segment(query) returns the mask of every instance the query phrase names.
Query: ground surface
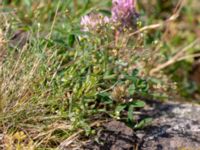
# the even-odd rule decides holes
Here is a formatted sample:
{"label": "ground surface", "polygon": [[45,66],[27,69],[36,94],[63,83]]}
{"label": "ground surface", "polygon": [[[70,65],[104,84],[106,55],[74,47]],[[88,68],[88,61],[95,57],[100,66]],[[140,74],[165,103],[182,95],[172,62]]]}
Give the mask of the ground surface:
{"label": "ground surface", "polygon": [[[123,123],[118,121],[113,120],[109,122],[104,124],[100,129],[99,127],[96,137],[93,137],[82,146],[81,149],[94,150],[126,150],[130,149],[151,150],[176,150],[180,149],[199,150],[200,146],[200,106],[195,104],[184,104],[171,102],[167,103],[154,103],[156,102],[150,104],[148,108],[145,109],[142,113],[142,117],[146,116],[150,116],[154,118],[152,124],[143,130],[139,130],[135,132],[130,128]],[[69,148],[62,145],[61,149],[67,149]]]}

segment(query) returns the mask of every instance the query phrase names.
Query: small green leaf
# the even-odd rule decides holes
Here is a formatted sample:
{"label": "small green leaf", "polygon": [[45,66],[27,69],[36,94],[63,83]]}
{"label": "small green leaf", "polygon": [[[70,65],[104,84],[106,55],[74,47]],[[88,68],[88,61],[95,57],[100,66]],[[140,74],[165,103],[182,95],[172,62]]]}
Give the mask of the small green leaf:
{"label": "small green leaf", "polygon": [[31,6],[31,0],[24,0],[25,5],[30,6]]}
{"label": "small green leaf", "polygon": [[110,94],[107,92],[101,92],[103,93],[99,93],[96,95],[102,98],[109,98]]}
{"label": "small green leaf", "polygon": [[141,108],[145,106],[145,102],[138,100],[136,101],[130,102],[130,106],[131,105],[136,108]]}
{"label": "small green leaf", "polygon": [[70,34],[68,37],[68,44],[71,48],[72,47],[75,41],[75,35],[74,34]]}
{"label": "small green leaf", "polygon": [[133,76],[125,75],[125,79],[129,80],[133,82],[133,84],[136,84],[138,80],[139,79],[135,76]]}
{"label": "small green leaf", "polygon": [[132,76],[137,76],[139,72],[139,70],[138,69],[134,69],[132,72]]}
{"label": "small green leaf", "polygon": [[128,91],[129,95],[133,95],[135,92],[136,87],[135,86],[134,84],[131,84],[128,89]]}
{"label": "small green leaf", "polygon": [[125,105],[118,105],[115,110],[115,113],[118,117],[121,112],[122,111],[128,106]]}
{"label": "small green leaf", "polygon": [[133,112],[134,108],[133,105],[130,105],[128,109],[128,120],[131,122],[133,122]]}
{"label": "small green leaf", "polygon": [[102,14],[110,17],[111,16],[111,12],[109,10],[101,9],[97,11],[100,12]]}
{"label": "small green leaf", "polygon": [[148,84],[146,80],[141,79],[141,80],[138,81],[138,87],[141,91],[142,89],[142,92],[147,92],[149,88]]}
{"label": "small green leaf", "polygon": [[108,92],[104,92],[102,93],[98,93],[97,95],[97,99],[99,99],[102,103],[107,104],[112,104],[113,102],[111,98],[110,99],[110,94]]}
{"label": "small green leaf", "polygon": [[148,118],[144,119],[134,126],[135,129],[141,129],[147,126],[152,122],[152,118]]}

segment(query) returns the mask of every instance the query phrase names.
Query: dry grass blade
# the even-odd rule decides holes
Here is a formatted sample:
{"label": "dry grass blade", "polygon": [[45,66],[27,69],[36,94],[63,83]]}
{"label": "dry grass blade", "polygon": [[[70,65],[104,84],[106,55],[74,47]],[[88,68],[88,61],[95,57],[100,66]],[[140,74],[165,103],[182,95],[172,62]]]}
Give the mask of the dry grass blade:
{"label": "dry grass blade", "polygon": [[130,34],[129,33],[129,37],[134,35],[137,34],[138,34],[147,30],[158,29],[156,28],[163,27],[168,23],[177,19],[179,17],[177,16],[179,15],[175,14],[173,15],[169,18],[169,19],[164,22],[158,23],[159,24],[154,24],[143,27],[136,31]]}
{"label": "dry grass blade", "polygon": [[[150,71],[150,75],[153,75],[163,69],[177,62],[178,61],[180,61],[184,59],[188,58],[188,56],[183,56],[186,51],[191,48],[198,43],[199,43],[199,39],[197,39],[190,44],[181,50],[174,56],[169,60],[166,62],[157,66],[158,67],[154,68]],[[189,57],[196,57],[196,55],[189,55]]]}
{"label": "dry grass blade", "polygon": [[174,14],[169,18],[165,21],[160,23],[150,25],[146,26],[145,26],[134,32],[129,34],[129,37],[134,36],[132,35],[138,34],[147,30],[157,29],[158,28],[166,26],[167,24],[173,21],[175,21],[179,16],[181,8],[182,9],[184,2],[184,0],[179,0],[179,2],[178,2],[176,7],[174,11]]}

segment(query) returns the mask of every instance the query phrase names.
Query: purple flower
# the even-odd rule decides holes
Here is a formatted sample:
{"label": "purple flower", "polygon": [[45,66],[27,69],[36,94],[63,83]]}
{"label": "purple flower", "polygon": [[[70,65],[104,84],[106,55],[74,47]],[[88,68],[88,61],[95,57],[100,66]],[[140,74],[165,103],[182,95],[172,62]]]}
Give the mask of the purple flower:
{"label": "purple flower", "polygon": [[81,21],[81,25],[83,29],[83,31],[91,31],[97,29],[102,26],[103,26],[108,23],[118,24],[119,22],[119,30],[120,30],[125,27],[126,28],[131,28],[135,26],[138,15],[135,10],[135,0],[112,0],[113,6],[111,11],[112,13],[112,17],[110,18],[101,14],[95,13],[90,14],[82,17]]}
{"label": "purple flower", "polygon": [[112,12],[112,18],[113,22],[117,22],[122,23],[120,24],[124,27],[131,27],[135,25],[136,23],[136,19],[138,15],[137,14],[135,10],[135,0],[113,0],[112,3],[113,3]]}
{"label": "purple flower", "polygon": [[95,29],[97,29],[98,26],[102,26],[105,25],[105,24],[110,22],[110,18],[106,16],[104,16],[100,14],[92,14],[84,16],[81,18],[81,26],[82,26],[84,31],[89,31]]}

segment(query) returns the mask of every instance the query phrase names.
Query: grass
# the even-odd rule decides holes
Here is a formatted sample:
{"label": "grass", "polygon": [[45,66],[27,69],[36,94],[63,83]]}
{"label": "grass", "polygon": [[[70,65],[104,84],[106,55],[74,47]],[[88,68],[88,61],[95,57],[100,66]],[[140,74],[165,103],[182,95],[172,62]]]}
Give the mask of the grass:
{"label": "grass", "polygon": [[[193,61],[193,57],[187,57],[200,50],[198,42],[192,43],[200,37],[193,30],[198,30],[199,22],[198,8],[193,9],[195,5],[200,3],[187,0],[183,6],[176,3],[178,2],[167,2],[160,4],[153,1],[148,5],[144,1],[138,2],[138,8],[141,14],[141,18],[138,24],[138,29],[143,29],[142,26],[147,28],[133,35],[129,35],[136,31],[126,31],[119,37],[121,42],[116,43],[114,34],[115,30],[113,27],[108,25],[96,31],[89,33],[82,32],[80,25],[80,17],[92,11],[96,11],[109,15],[109,10],[111,6],[111,1],[67,0],[63,1],[39,0],[32,1],[28,0],[14,0],[12,1],[6,0],[0,8],[1,12],[0,31],[0,44],[1,48],[0,59],[0,133],[4,134],[3,146],[9,149],[55,149],[60,143],[66,139],[71,140],[73,136],[83,132],[87,135],[95,134],[91,127],[109,118],[113,118],[120,119],[136,127],[142,124],[135,120],[132,115],[136,108],[144,107],[144,98],[169,99],[178,83],[178,92],[175,94],[189,95],[190,91],[185,84],[189,84],[188,75]],[[16,31],[23,31],[23,33],[28,33],[29,41],[24,45],[16,44],[12,45],[11,40]],[[169,22],[163,23],[169,17],[176,13],[180,15],[178,18]],[[164,68],[158,69],[161,64],[166,64],[169,60],[175,60]],[[186,48],[186,50],[175,59],[174,58],[179,51]],[[155,75],[149,74],[153,69],[157,69]],[[181,67],[181,75],[176,69]],[[150,28],[153,23],[159,25]],[[194,90],[199,89],[194,85]],[[176,61],[181,58],[185,58],[180,61]],[[127,112],[127,115],[123,115],[123,112]],[[186,46],[193,43],[191,47]],[[179,9],[175,10],[176,5]]]}

